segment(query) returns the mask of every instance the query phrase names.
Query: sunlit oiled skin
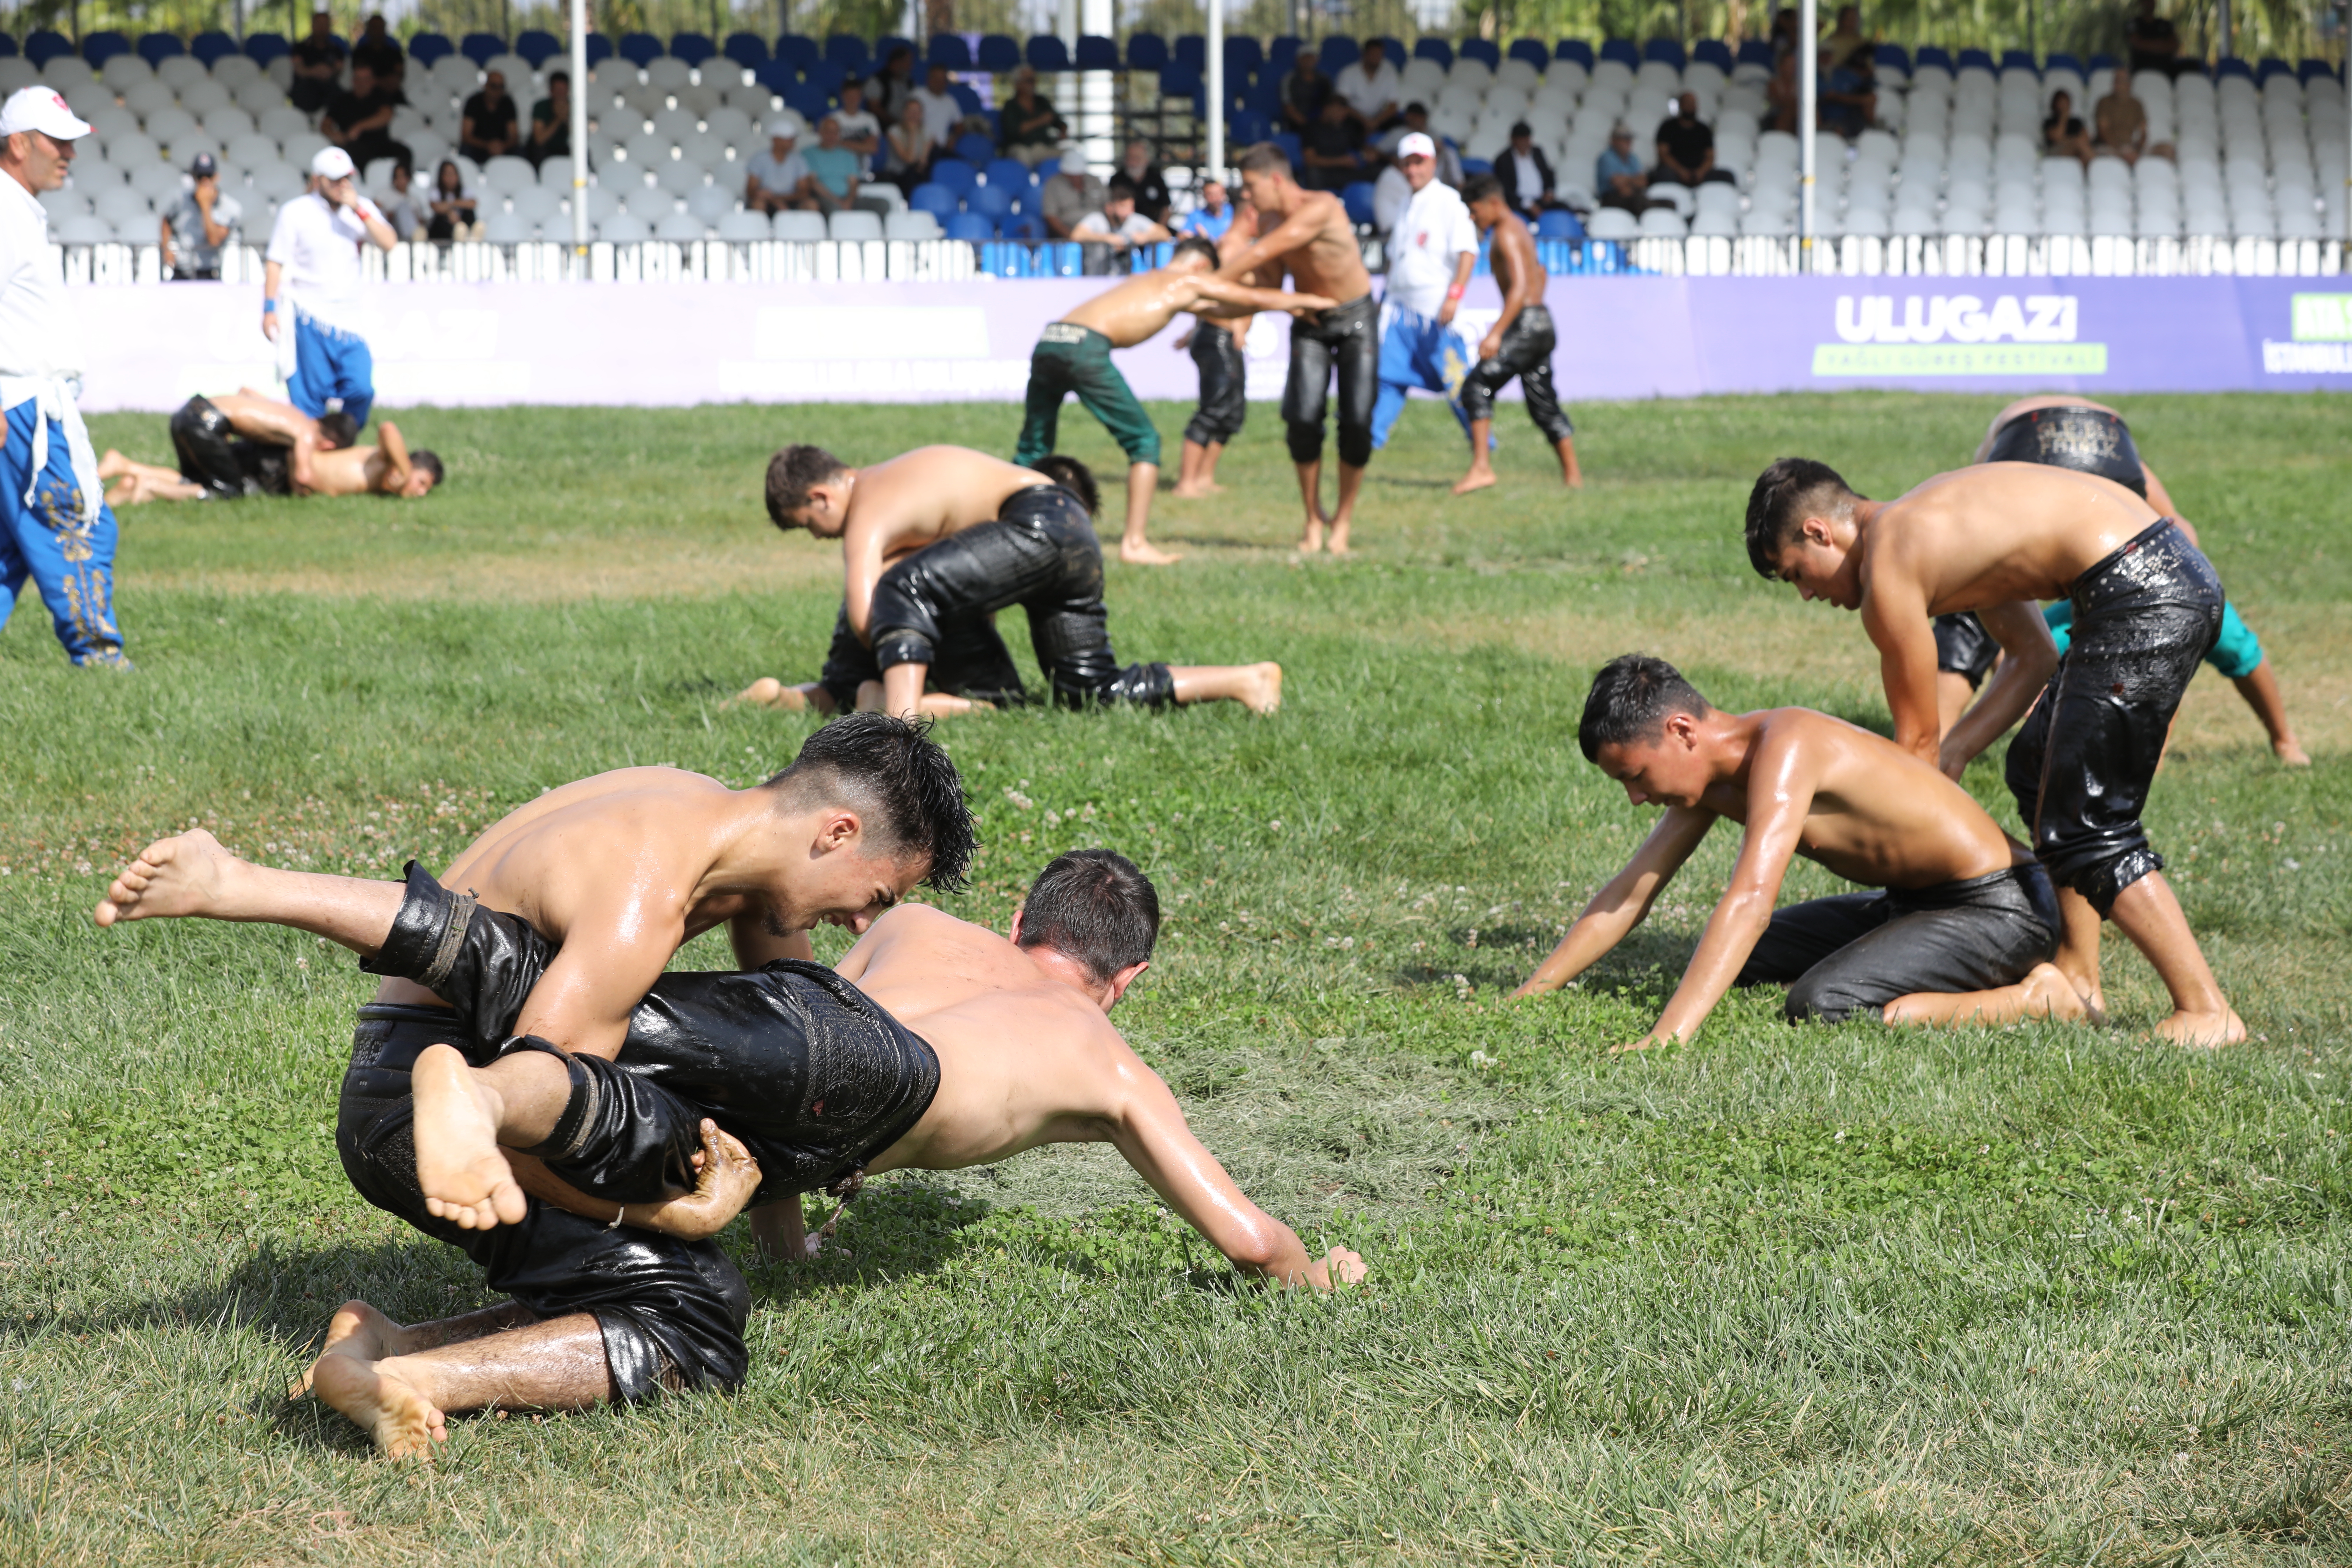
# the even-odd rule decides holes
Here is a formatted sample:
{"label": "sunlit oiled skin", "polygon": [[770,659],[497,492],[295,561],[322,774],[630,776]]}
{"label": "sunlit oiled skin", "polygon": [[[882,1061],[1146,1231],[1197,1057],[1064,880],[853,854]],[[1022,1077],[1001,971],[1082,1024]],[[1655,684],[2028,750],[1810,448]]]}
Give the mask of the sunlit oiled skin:
{"label": "sunlit oiled skin", "polygon": [[1062,320],[1102,332],[1115,346],[1129,347],[1146,341],[1165,328],[1177,314],[1189,311],[1204,320],[1226,321],[1265,310],[1307,311],[1328,309],[1339,301],[1320,295],[1286,292],[1275,288],[1259,288],[1217,277],[1203,258],[1189,253],[1166,268],[1139,275],[1101,293],[1067,313]]}
{"label": "sunlit oiled skin", "polygon": [[1243,279],[1273,263],[1285,264],[1297,289],[1347,304],[1369,293],[1370,282],[1354,226],[1338,195],[1306,190],[1286,174],[1244,172],[1242,181],[1250,202],[1256,211],[1258,237],[1250,246],[1221,262],[1220,277]]}
{"label": "sunlit oiled skin", "polygon": [[417,499],[428,493],[435,483],[429,472],[412,467],[404,442],[395,425],[386,422],[378,425],[378,443],[335,449],[320,448],[315,426],[293,439],[289,473],[292,489],[299,495],[339,496],[377,494],[402,499]]}

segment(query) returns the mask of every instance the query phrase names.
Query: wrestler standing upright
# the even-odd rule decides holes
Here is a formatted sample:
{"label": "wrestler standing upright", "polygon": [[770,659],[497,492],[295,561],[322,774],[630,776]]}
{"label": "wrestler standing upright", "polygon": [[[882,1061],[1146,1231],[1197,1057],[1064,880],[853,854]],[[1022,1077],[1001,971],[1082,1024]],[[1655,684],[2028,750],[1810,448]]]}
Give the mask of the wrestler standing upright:
{"label": "wrestler standing upright", "polygon": [[1552,382],[1551,356],[1558,342],[1544,298],[1548,279],[1526,225],[1507,206],[1499,180],[1489,174],[1473,176],[1464,186],[1464,198],[1477,229],[1491,236],[1490,268],[1504,295],[1501,312],[1476,349],[1476,361],[1461,386],[1461,405],[1471,424],[1471,468],[1453,489],[1458,496],[1496,483],[1489,455],[1495,396],[1515,375],[1520,380],[1528,413],[1541,434],[1553,445],[1560,461],[1563,485],[1575,489],[1582,486],[1570,421],[1560,406]]}
{"label": "wrestler standing upright", "polygon": [[[1197,313],[1194,326],[1178,346],[1188,348],[1197,372],[1199,391],[1196,411],[1184,430],[1179,480],[1171,494],[1197,500],[1223,490],[1214,479],[1223,450],[1240,434],[1245,422],[1247,401],[1246,340],[1252,314],[1222,315]],[[1256,210],[1244,200],[1230,213],[1224,232],[1214,238],[1221,265],[1256,239]],[[1278,289],[1283,279],[1278,266],[1242,280],[1263,288]]]}

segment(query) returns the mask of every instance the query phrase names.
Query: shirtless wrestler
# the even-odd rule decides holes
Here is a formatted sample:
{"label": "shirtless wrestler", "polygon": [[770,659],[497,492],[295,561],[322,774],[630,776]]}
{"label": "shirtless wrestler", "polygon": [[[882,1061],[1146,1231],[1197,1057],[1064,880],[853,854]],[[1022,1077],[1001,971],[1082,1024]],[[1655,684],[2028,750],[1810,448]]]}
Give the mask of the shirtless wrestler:
{"label": "shirtless wrestler", "polygon": [[[1238,162],[1246,193],[1258,216],[1259,238],[1221,263],[1221,276],[1243,279],[1276,262],[1286,266],[1298,290],[1342,302],[1316,315],[1298,317],[1291,328],[1289,370],[1281,411],[1307,515],[1299,550],[1347,554],[1352,517],[1372,447],[1372,418],[1379,390],[1378,310],[1354,226],[1339,195],[1299,187],[1285,153],[1268,142],[1244,151]],[[1319,487],[1327,404],[1335,370],[1339,392],[1339,475],[1336,509],[1328,514],[1322,510]]]}
{"label": "shirtless wrestler", "polygon": [[1494,404],[1497,394],[1515,375],[1520,380],[1528,415],[1559,456],[1564,486],[1582,488],[1571,423],[1561,408],[1552,381],[1551,357],[1557,344],[1556,331],[1544,298],[1548,279],[1528,227],[1508,207],[1500,182],[1489,174],[1467,179],[1462,192],[1475,227],[1490,237],[1490,268],[1504,298],[1500,315],[1475,348],[1475,362],[1461,387],[1461,402],[1470,419],[1471,465],[1452,492],[1459,496],[1496,483],[1490,458]]}
{"label": "shirtless wrestler", "polygon": [[[2064,976],[2050,963],[2058,938],[2056,902],[2047,876],[1955,782],[1885,739],[1809,709],[1781,709],[1736,715],[1715,710],[1664,660],[1629,654],[1602,668],[1589,694],[1578,737],[1586,758],[1623,785],[1633,805],[1664,805],[1666,814],[1626,867],[1601,889],[1517,996],[1558,990],[1619,944],[1721,817],[1744,826],[1738,862],[1676,991],[1652,1031],[1627,1049],[1691,1039],[1730,986],[1786,984],[1788,1020],[1834,1023],[1876,1011],[1888,1024],[2000,1024],[2030,1017],[2082,1018],[2086,1008]],[[1879,892],[1839,895],[1774,910],[1791,857],[1801,855]]]}
{"label": "shirtless wrestler", "polygon": [[[1099,500],[1085,465],[1059,454],[1025,468],[960,447],[924,447],[881,463],[855,469],[819,447],[795,445],[774,455],[768,470],[765,502],[776,526],[843,541],[845,599],[822,679],[793,687],[764,678],[739,695],[742,701],[832,713],[871,702],[860,690],[878,679],[880,706],[893,713],[962,711],[977,698],[992,703],[1024,700],[1023,684],[992,624],[995,612],[1020,604],[1027,613],[1034,653],[1059,703],[1191,703],[1229,698],[1264,714],[1279,707],[1282,670],[1273,662],[1234,667],[1118,666],[1108,635],[1100,551],[1091,517]],[[926,696],[926,679],[947,689]]]}
{"label": "shirtless wrestler", "polygon": [[[877,714],[830,724],[809,739],[792,766],[764,784],[740,792],[678,769],[626,768],[552,790],[489,827],[448,868],[450,882],[562,946],[511,998],[515,1019],[497,1038],[471,1034],[429,984],[389,974],[359,1020],[338,1112],[337,1150],[360,1194],[428,1235],[463,1248],[535,1326],[522,1331],[591,1347],[594,1373],[631,1401],[668,1386],[735,1386],[743,1375],[748,1289],[715,1243],[607,1227],[535,1198],[520,1223],[487,1233],[463,1226],[421,1184],[412,1126],[411,1070],[426,1047],[455,1044],[493,1087],[531,1068],[500,1051],[507,1032],[534,1037],[583,1058],[611,1059],[628,1035],[632,1013],[683,942],[723,924],[744,966],[810,957],[804,931],[822,921],[862,931],[920,880],[958,887],[973,849],[973,828],[952,762],[916,728]],[[301,911],[239,904],[237,890],[254,885],[312,888],[238,862],[198,831],[156,843],[120,875],[95,912],[99,924],[181,915],[288,921]],[[470,1333],[514,1325],[485,1319]]]}
{"label": "shirtless wrestler", "polygon": [[1145,534],[1160,470],[1160,442],[1157,429],[1110,357],[1112,349],[1134,347],[1158,334],[1180,312],[1192,311],[1207,321],[1244,316],[1262,310],[1283,310],[1296,313],[1326,309],[1335,302],[1319,296],[1252,286],[1216,276],[1220,250],[1211,240],[1195,237],[1178,241],[1169,266],[1121,281],[1045,328],[1033,353],[1025,416],[1013,462],[1029,468],[1055,450],[1061,405],[1072,391],[1116,438],[1129,459],[1127,510],[1119,556],[1129,563],[1166,564],[1177,559],[1150,544]]}
{"label": "shirtless wrestler", "polygon": [[179,465],[176,469],[137,462],[110,448],[101,458],[97,473],[110,482],[108,502],[118,507],[155,500],[229,500],[253,494],[289,495],[289,449],[306,434],[324,451],[352,446],[358,427],[350,416],[335,410],[315,420],[289,404],[247,388],[216,397],[193,396],[168,422]]}
{"label": "shirtless wrestler", "polygon": [[444,478],[444,467],[436,454],[427,449],[409,450],[396,426],[388,421],[378,421],[379,443],[324,450],[311,441],[297,439],[289,469],[293,493],[299,496],[346,496],[373,494],[414,500],[428,494]]}
{"label": "shirtless wrestler", "polygon": [[[616,1065],[517,1039],[508,1058],[531,1067],[534,1079],[497,1085],[449,1047],[427,1049],[416,1061],[414,1121],[419,1173],[473,1225],[499,1234],[546,1196],[583,1218],[710,1233],[730,1213],[681,1199],[698,1147],[719,1155],[698,1179],[735,1205],[757,1195],[752,1229],[766,1250],[806,1256],[798,1194],[824,1184],[852,1194],[865,1176],[893,1169],[959,1170],[1049,1142],[1109,1141],[1166,1200],[1246,1274],[1326,1288],[1363,1278],[1361,1259],[1339,1247],[1311,1259],[1294,1231],[1254,1205],[1189,1130],[1172,1097],[1105,1017],[1149,963],[1159,923],[1157,894],[1133,865],[1105,850],[1065,855],[1039,876],[1007,940],[929,908],[905,907],[878,921],[834,971],[787,962],[751,973],[666,974],[636,1011]],[[371,969],[431,980],[477,1037],[503,1037],[516,1026],[518,1004],[560,953],[524,921],[484,910],[413,869],[405,885],[263,870],[206,846],[205,898],[183,898],[180,913],[289,923],[363,952]],[[311,1385],[394,1454],[427,1454],[454,1410],[577,1407],[614,1396],[588,1324],[555,1321],[453,1340],[446,1324],[407,1330],[357,1301],[341,1310]]]}
{"label": "shirtless wrestler", "polygon": [[[1175,345],[1189,352],[1198,373],[1199,396],[1197,407],[1184,432],[1179,479],[1171,493],[1181,498],[1200,499],[1223,492],[1214,477],[1223,448],[1239,435],[1247,418],[1245,345],[1253,313],[1236,312],[1223,315],[1197,314],[1194,325]],[[1235,205],[1232,223],[1215,241],[1220,266],[1256,239],[1257,214],[1245,198]],[[1278,289],[1283,278],[1278,262],[1240,280],[1261,288]]]}
{"label": "shirtless wrestler", "polygon": [[[2178,525],[2124,486],[2105,477],[2021,462],[1995,462],[1935,477],[1889,503],[1860,498],[1825,464],[1783,458],[1759,476],[1748,508],[1745,538],[1757,572],[1859,615],[1878,651],[1897,745],[1957,778],[1966,760],[2032,710],[2006,755],[2005,775],[2035,853],[2059,887],[2069,929],[2084,922],[2073,900],[2117,923],[2159,973],[2174,1007],[2157,1033],[2179,1044],[2228,1045],[2245,1037],[2170,890],[2140,822],[2168,729],[2191,674],[2219,637],[2224,592],[2210,564]],[[1948,734],[1940,730],[1933,616],[1972,610],[2005,653],[1982,695]],[[2097,963],[2069,942],[2057,963],[2088,1005],[2098,1003]],[[2075,616],[2068,653],[2058,658],[2039,603],[2070,597]]]}

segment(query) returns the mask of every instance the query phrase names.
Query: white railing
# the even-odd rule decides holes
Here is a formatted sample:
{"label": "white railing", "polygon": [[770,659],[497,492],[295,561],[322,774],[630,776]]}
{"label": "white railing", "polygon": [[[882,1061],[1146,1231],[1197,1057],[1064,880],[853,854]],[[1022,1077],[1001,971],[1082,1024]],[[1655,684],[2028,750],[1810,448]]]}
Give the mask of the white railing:
{"label": "white railing", "polygon": [[2342,242],[2199,237],[2168,239],[2006,236],[1876,237],[1817,237],[1808,263],[1802,241],[1780,237],[1643,238],[1623,242],[1630,270],[1680,276],[1788,276],[1808,271],[1826,276],[1955,277],[2172,277],[2191,276],[2335,277],[2347,271]]}
{"label": "white railing", "polygon": [[[591,243],[583,255],[567,243],[397,245],[389,252],[363,251],[363,276],[375,282],[653,282],[822,283],[961,281],[980,276],[973,245],[964,241],[705,242]],[[157,246],[104,245],[60,247],[64,278],[68,283],[110,285],[150,284],[162,281],[161,252]],[[222,251],[222,281],[258,285],[263,276],[263,251],[242,244]]]}

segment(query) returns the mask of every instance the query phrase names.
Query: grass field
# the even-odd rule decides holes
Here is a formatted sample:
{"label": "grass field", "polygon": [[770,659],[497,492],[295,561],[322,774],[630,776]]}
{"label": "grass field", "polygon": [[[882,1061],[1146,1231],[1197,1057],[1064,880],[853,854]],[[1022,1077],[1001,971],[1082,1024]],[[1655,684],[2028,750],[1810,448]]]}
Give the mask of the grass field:
{"label": "grass field", "polygon": [[[1874,658],[1853,620],[1755,579],[1737,536],[1748,484],[1769,458],[1801,449],[1883,496],[1966,458],[1996,401],[1853,394],[1580,409],[1590,490],[1566,497],[1517,412],[1505,411],[1501,488],[1454,502],[1460,445],[1442,410],[1418,404],[1369,484],[1356,562],[1292,561],[1295,503],[1271,408],[1255,408],[1216,502],[1162,501],[1156,534],[1189,554],[1172,572],[1109,568],[1121,657],[1286,664],[1284,711],[983,715],[943,731],[986,818],[978,887],[949,907],[1002,928],[1027,876],[1060,848],[1098,841],[1144,863],[1172,911],[1159,963],[1118,1017],[1245,1187],[1308,1238],[1359,1247],[1371,1280],[1333,1299],[1244,1289],[1104,1150],[1054,1150],[987,1170],[880,1180],[817,1265],[756,1269],[749,1386],[628,1413],[459,1422],[436,1468],[379,1463],[340,1416],[282,1394],[337,1301],[357,1293],[409,1320],[480,1304],[471,1268],[352,1197],[331,1147],[333,1099],[363,977],[315,940],[257,927],[93,929],[85,913],[116,863],[156,834],[196,823],[270,862],[388,876],[411,855],[438,866],[480,826],[548,785],[623,763],[671,763],[746,784],[789,759],[807,724],[721,703],[753,675],[814,673],[839,593],[833,551],[768,529],[757,498],[766,452],[801,438],[867,460],[922,439],[1008,447],[1013,408],[412,412],[398,422],[450,462],[447,491],[424,503],[261,501],[129,512],[118,595],[135,677],[69,671],[29,597],[0,641],[0,1562],[38,1563],[1405,1562],[2280,1563],[2352,1560],[2351,834],[2351,446],[2342,398],[2143,398],[2126,412],[2271,650],[2315,768],[2284,772],[2224,682],[2199,679],[2149,818],[2193,921],[2256,1040],[2223,1054],[2147,1044],[2161,993],[2119,940],[2107,947],[2113,1026],[1933,1035],[1782,1026],[1773,994],[1733,999],[1691,1047],[1617,1057],[1669,992],[1731,860],[1721,831],[1637,937],[1577,989],[1529,1005],[1503,998],[1648,826],[1573,744],[1590,669],[1634,647],[1675,658],[1721,704],[1807,703],[1884,727]],[[163,460],[161,417],[95,419],[98,440]],[[1073,416],[1072,450],[1116,472],[1101,431]],[[1994,753],[1968,782],[2010,823]]]}

